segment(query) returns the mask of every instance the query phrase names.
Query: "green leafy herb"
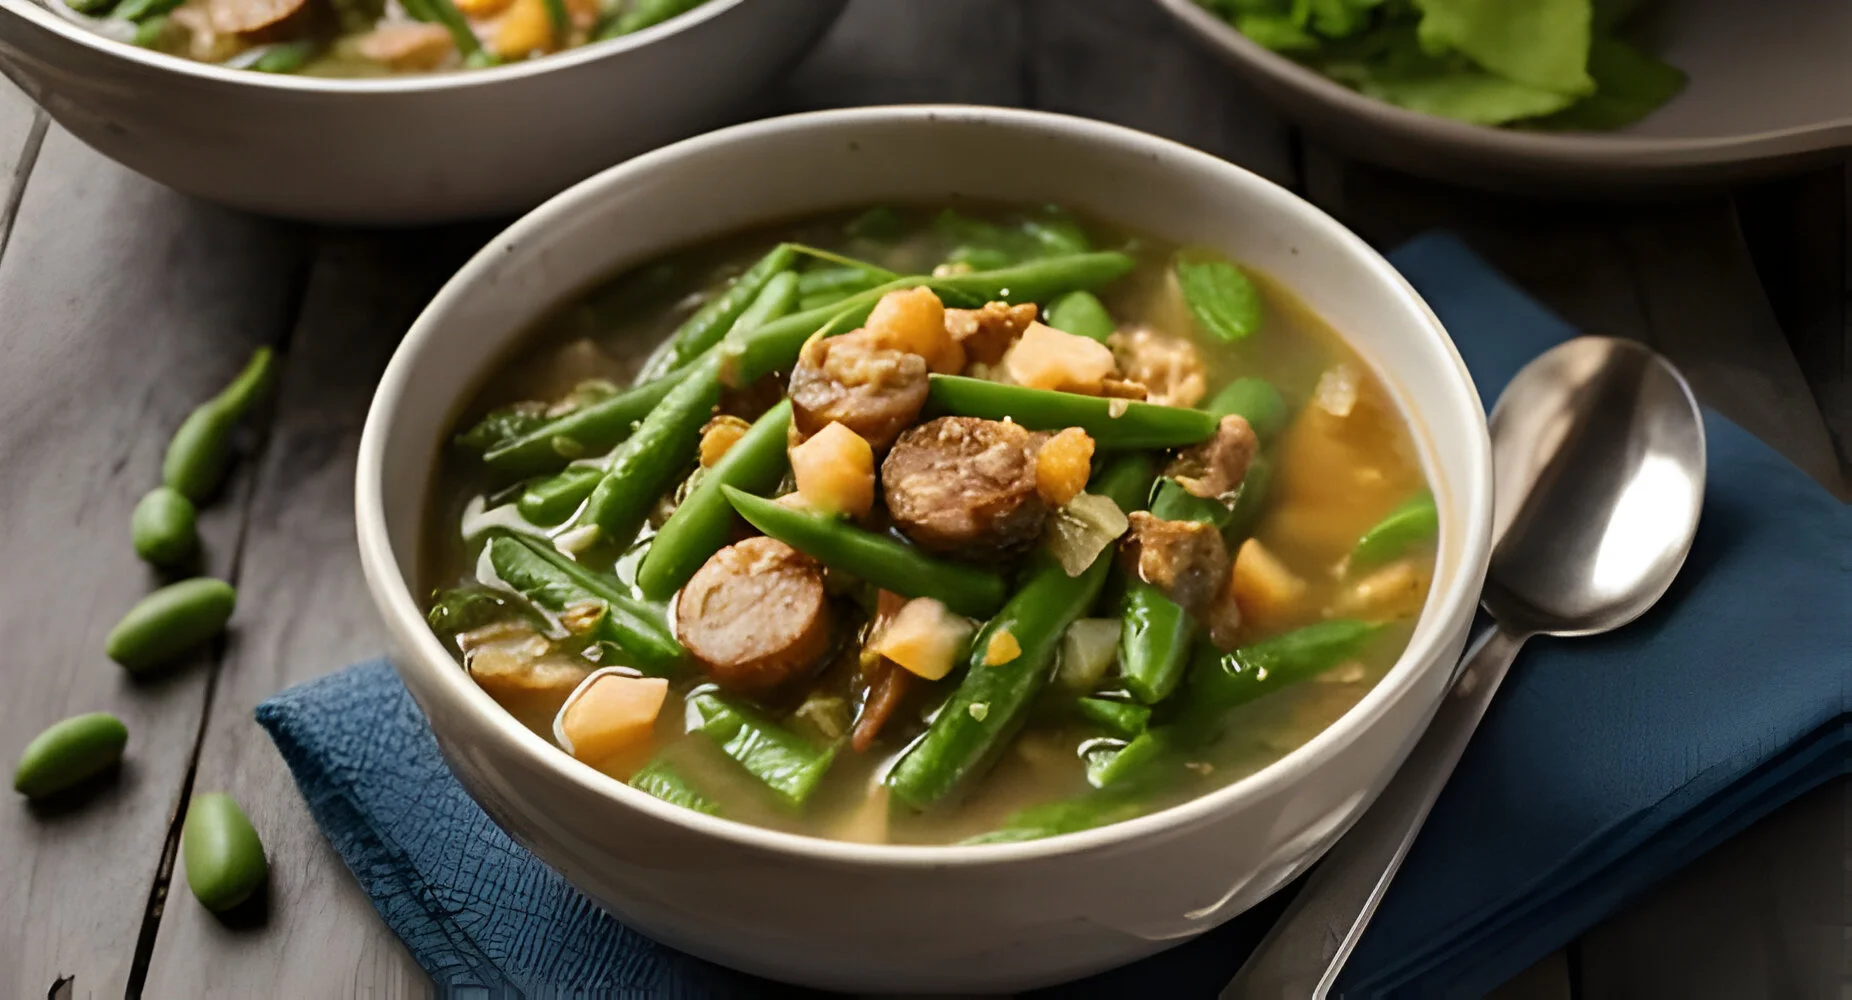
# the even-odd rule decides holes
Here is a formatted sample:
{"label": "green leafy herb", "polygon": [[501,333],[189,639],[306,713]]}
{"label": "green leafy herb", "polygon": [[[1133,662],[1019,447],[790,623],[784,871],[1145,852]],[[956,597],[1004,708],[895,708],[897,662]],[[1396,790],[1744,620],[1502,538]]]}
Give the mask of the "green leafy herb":
{"label": "green leafy herb", "polygon": [[1185,302],[1203,329],[1220,340],[1233,343],[1244,340],[1259,330],[1264,315],[1259,293],[1247,276],[1231,263],[1219,258],[1192,261],[1179,256],[1174,267]]}

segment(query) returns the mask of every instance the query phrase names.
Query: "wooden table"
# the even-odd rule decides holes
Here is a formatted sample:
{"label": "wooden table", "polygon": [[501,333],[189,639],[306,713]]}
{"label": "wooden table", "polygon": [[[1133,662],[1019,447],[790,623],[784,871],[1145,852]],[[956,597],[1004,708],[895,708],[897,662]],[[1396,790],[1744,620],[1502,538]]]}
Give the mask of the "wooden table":
{"label": "wooden table", "polygon": [[[373,385],[401,333],[438,285],[497,224],[385,233],[315,228],[240,214],[179,195],[101,159],[0,83],[0,395],[0,631],[7,643],[0,751],[10,757],[42,725],[82,710],[111,709],[134,733],[121,780],[74,808],[0,808],[0,994],[9,997],[392,997],[422,995],[430,988],[315,829],[276,752],[251,719],[254,705],[277,690],[377,653],[386,645],[357,568],[351,513],[355,447]],[[1684,368],[1701,395],[1845,497],[1852,443],[1846,169],[1835,168],[1735,192],[1649,207],[1536,205],[1456,191],[1341,161],[1304,140],[1143,0],[857,0],[831,36],[759,113],[851,104],[952,101],[1041,107],[1134,125],[1220,154],[1304,193],[1383,247],[1432,225],[1452,226],[1523,285],[1586,330],[1646,339]],[[1852,786],[1841,781],[1782,811],[1512,982],[1505,998],[1826,997],[1844,989],[1846,829]],[[129,509],[157,477],[167,433],[261,344],[276,344],[288,359],[280,391],[224,496],[202,516],[209,571],[237,581],[242,607],[224,645],[160,679],[135,683],[102,656],[102,637],[119,613],[157,581],[128,548]],[[195,789],[233,791],[265,836],[274,868],[267,918],[245,927],[221,924],[169,883],[183,804]]]}

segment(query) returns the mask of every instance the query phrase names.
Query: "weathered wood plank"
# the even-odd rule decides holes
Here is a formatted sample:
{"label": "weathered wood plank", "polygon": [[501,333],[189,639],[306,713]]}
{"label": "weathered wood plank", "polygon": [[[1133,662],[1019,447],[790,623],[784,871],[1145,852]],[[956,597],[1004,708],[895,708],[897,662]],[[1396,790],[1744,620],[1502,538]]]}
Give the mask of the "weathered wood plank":
{"label": "weathered wood plank", "polygon": [[767,113],[784,113],[832,107],[914,103],[967,103],[1018,106],[1025,102],[1022,68],[1024,17],[1021,5],[1010,0],[935,0],[929,3],[896,3],[891,0],[854,0],[822,42],[785,82],[771,89]]}
{"label": "weathered wood plank", "polygon": [[24,188],[48,127],[48,117],[21,91],[4,77],[0,77],[0,252],[3,252]]}
{"label": "weathered wood plank", "polygon": [[1842,778],[1791,804],[1662,884],[1630,908],[1582,937],[1580,946],[1581,1000],[1620,1000],[1656,996],[1703,1000],[1738,1000],[1742,998],[1826,998],[1844,995],[1848,980],[1846,940],[1849,925],[1844,877],[1848,869],[1847,814],[1852,805],[1852,778]]}
{"label": "weathered wood plank", "polygon": [[400,336],[444,279],[480,241],[480,232],[443,231],[385,235],[323,234],[290,344],[270,440],[255,486],[240,575],[246,623],[226,657],[207,723],[198,766],[197,789],[229,791],[244,805],[266,842],[272,868],[266,921],[260,927],[229,926],[188,901],[168,909],[157,939],[146,992],[149,997],[257,996],[284,982],[289,996],[394,998],[423,995],[430,988],[422,973],[390,933],[316,827],[276,750],[251,717],[255,705],[281,689],[383,652],[388,642],[362,580],[354,537],[352,504],[355,451],[373,388]]}
{"label": "weathered wood plank", "polygon": [[1095,0],[1079,5],[1065,0],[1033,0],[1022,5],[1027,14],[1027,103],[1034,107],[1127,125],[1206,150],[1290,187],[1296,180],[1290,131],[1281,118],[1226,66],[1185,35],[1174,19],[1148,0]]}
{"label": "weathered wood plank", "polygon": [[[0,702],[1,752],[12,760],[28,737],[60,717],[99,709],[117,712],[132,731],[127,762],[118,780],[73,808],[42,810],[11,803],[0,814],[0,891],[0,995],[43,997],[57,980],[73,976],[69,996],[121,996],[130,983],[138,938],[195,745],[213,657],[203,655],[158,679],[134,683],[102,654],[103,635],[126,608],[158,582],[128,546],[129,512],[141,494],[156,483],[168,434],[197,402],[217,390],[256,345],[281,336],[298,260],[293,229],[204,205],[128,173],[53,127],[25,192],[0,270],[0,415],[0,511],[0,634],[7,637],[8,696]],[[208,572],[228,576],[234,568],[248,477],[240,470],[220,501],[202,514]]]}

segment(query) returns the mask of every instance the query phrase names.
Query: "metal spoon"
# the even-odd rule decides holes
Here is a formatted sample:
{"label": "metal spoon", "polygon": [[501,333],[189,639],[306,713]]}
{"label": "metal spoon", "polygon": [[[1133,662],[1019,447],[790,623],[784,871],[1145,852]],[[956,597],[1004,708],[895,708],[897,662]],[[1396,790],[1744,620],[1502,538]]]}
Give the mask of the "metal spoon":
{"label": "metal spoon", "polygon": [[1663,595],[1686,558],[1698,522],[1705,477],[1705,440],[1699,408],[1681,376],[1668,362],[1640,344],[1586,336],[1560,345],[1524,367],[1500,397],[1490,419],[1495,479],[1494,546],[1482,604],[1498,623],[1470,652],[1424,735],[1376,802],[1312,872],[1291,906],[1222,994],[1223,1000],[1302,1000],[1327,997],[1522,644],[1532,635],[1583,636],[1609,631],[1635,620]]}

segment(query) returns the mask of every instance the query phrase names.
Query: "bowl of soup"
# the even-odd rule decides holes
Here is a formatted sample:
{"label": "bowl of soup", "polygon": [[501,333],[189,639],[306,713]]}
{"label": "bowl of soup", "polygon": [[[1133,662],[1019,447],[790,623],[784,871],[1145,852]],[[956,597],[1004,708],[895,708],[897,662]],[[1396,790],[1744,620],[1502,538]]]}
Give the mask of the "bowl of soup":
{"label": "bowl of soup", "polygon": [[247,210],[315,221],[364,224],[416,224],[519,212],[618,160],[720,124],[798,59],[835,19],[844,0],[626,0],[605,4],[560,0],[201,0],[73,0],[96,15],[83,14],[68,0],[0,0],[0,70],[83,142],[132,169],[185,192]]}
{"label": "bowl of soup", "polygon": [[1305,201],[1249,172],[1194,150],[1116,126],[1040,113],[959,106],[817,112],[726,129],[638,158],[571,189],[497,237],[442,290],[393,357],[369,416],[358,463],[358,529],[367,580],[400,648],[396,661],[461,782],[519,840],[628,925],[704,958],[783,980],[846,990],[1010,990],[1063,980],[1128,961],[1201,933],[1261,900],[1317,860],[1385,783],[1436,705],[1466,636],[1489,554],[1489,444],[1477,393],[1437,319],[1380,255]]}

